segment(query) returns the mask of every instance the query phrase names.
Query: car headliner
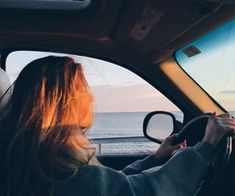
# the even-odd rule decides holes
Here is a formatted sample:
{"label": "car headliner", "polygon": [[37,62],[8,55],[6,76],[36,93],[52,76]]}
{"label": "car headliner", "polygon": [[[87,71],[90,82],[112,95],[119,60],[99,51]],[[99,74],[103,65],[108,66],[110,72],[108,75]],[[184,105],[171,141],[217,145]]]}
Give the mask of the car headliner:
{"label": "car headliner", "polygon": [[[3,63],[9,51],[20,49],[30,49],[56,51],[73,53],[91,56],[112,61],[130,69],[146,79],[160,90],[170,89],[169,92],[163,92],[170,98],[174,92],[174,98],[183,97],[174,85],[170,84],[167,78],[163,76],[161,70],[157,71],[151,76],[153,67],[157,69],[158,63],[172,56],[175,50],[181,47],[229,20],[235,17],[234,5],[214,1],[198,0],[93,0],[90,6],[83,10],[60,10],[24,9],[4,8],[0,6],[0,50],[2,50],[2,61]],[[144,38],[136,39],[132,32],[136,31],[136,26],[145,29],[141,24],[146,23],[154,14],[148,14],[144,17],[146,8],[148,13],[155,13],[155,17],[159,16],[151,24],[147,23],[148,30]],[[193,106],[185,97],[185,105]],[[157,76],[159,83],[153,83]]]}
{"label": "car headliner", "polygon": [[[124,59],[127,54],[129,60],[143,58],[145,63],[153,63],[171,56],[174,51],[178,48],[234,17],[235,14],[234,5],[209,2],[203,0],[151,0],[147,1],[137,0],[95,0],[93,5],[82,11],[58,10],[60,11],[44,10],[10,9],[0,8],[0,47],[20,47],[43,48],[59,48],[80,51],[86,53],[87,49],[91,53],[103,55],[112,57],[115,53]],[[140,40],[136,40],[131,36],[131,32],[143,14],[143,10],[147,7],[163,14],[160,19],[156,21],[144,39]]]}

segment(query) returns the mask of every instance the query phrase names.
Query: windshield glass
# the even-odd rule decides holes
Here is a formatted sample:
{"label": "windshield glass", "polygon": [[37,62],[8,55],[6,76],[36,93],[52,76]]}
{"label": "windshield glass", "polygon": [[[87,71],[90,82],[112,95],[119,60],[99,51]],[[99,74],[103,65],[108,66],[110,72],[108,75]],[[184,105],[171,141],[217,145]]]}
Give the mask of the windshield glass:
{"label": "windshield glass", "polygon": [[181,67],[208,93],[224,108],[232,114],[235,115],[235,51],[235,20],[232,20],[213,31],[193,42],[180,49],[176,53],[176,59]]}

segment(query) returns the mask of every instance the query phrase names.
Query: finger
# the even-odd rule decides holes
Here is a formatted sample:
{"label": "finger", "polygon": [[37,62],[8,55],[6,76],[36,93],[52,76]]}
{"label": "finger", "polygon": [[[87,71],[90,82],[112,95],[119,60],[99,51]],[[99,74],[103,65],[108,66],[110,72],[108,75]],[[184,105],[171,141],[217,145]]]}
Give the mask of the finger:
{"label": "finger", "polygon": [[215,126],[228,125],[234,125],[235,123],[235,119],[226,117],[227,118],[223,117],[224,118],[220,117],[211,117],[208,123],[213,124],[217,125]]}
{"label": "finger", "polygon": [[220,121],[222,122],[218,122],[216,125],[219,129],[219,127],[226,128],[226,127],[231,128],[229,127],[234,128],[235,126],[235,122],[233,121]]}
{"label": "finger", "polygon": [[176,150],[183,148],[184,148],[188,145],[183,142],[182,143],[172,146],[172,149],[173,151]]}
{"label": "finger", "polygon": [[181,148],[187,147],[187,141],[185,139],[181,144]]}
{"label": "finger", "polygon": [[173,134],[169,136],[166,138],[167,142],[170,142],[171,143],[177,138],[178,134],[176,133],[174,134]]}
{"label": "finger", "polygon": [[176,154],[176,153],[181,151],[179,150],[183,148],[179,148],[172,151],[172,156]]}
{"label": "finger", "polygon": [[216,124],[218,126],[234,126],[235,125],[235,121],[233,120],[218,120]]}
{"label": "finger", "polygon": [[225,118],[223,117],[228,118],[232,118],[231,114],[229,113],[224,113],[226,114],[221,114],[217,116],[220,117]]}
{"label": "finger", "polygon": [[234,118],[222,117],[217,117],[217,119],[216,117],[217,121],[225,121],[230,122],[235,121],[235,119]]}
{"label": "finger", "polygon": [[187,140],[184,140],[180,143],[187,143]]}
{"label": "finger", "polygon": [[228,117],[217,117],[216,119],[219,121],[233,121],[235,119],[231,117],[226,116]]}

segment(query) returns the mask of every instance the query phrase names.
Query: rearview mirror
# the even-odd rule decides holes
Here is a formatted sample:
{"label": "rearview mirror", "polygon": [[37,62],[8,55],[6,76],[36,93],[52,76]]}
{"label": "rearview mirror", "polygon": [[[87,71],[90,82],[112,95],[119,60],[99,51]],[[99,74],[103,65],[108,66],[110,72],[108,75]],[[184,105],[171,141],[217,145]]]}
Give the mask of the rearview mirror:
{"label": "rearview mirror", "polygon": [[173,132],[175,127],[176,121],[176,120],[173,114],[167,112],[161,111],[155,111],[157,112],[152,112],[146,115],[143,125],[143,130],[145,137],[152,141],[153,141],[160,144],[163,140]]}

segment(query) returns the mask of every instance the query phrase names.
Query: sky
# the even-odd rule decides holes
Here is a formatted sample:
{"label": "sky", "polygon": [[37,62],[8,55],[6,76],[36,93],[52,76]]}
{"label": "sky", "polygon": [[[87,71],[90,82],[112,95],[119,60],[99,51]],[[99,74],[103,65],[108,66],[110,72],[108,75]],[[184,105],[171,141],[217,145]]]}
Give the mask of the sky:
{"label": "sky", "polygon": [[[170,111],[179,111],[179,109],[158,91],[140,77],[130,71],[115,64],[92,58],[79,56],[75,55],[68,55],[74,58],[76,62],[82,64],[85,76],[90,86],[92,92],[95,98],[95,112],[143,112],[141,111],[147,112],[159,110]],[[50,55],[54,55],[63,56],[67,54],[59,54],[44,52],[21,51],[17,51],[10,54],[7,59],[6,65],[6,69],[12,81],[14,81],[23,67],[33,60],[39,58]]]}
{"label": "sky", "polygon": [[[235,46],[235,19],[214,31],[188,45],[184,47],[176,53],[176,57],[179,63],[185,71],[207,91],[218,102],[225,108],[229,111],[235,111]],[[202,52],[194,56],[190,57],[184,54],[184,49],[188,48],[190,46],[194,46]]]}

